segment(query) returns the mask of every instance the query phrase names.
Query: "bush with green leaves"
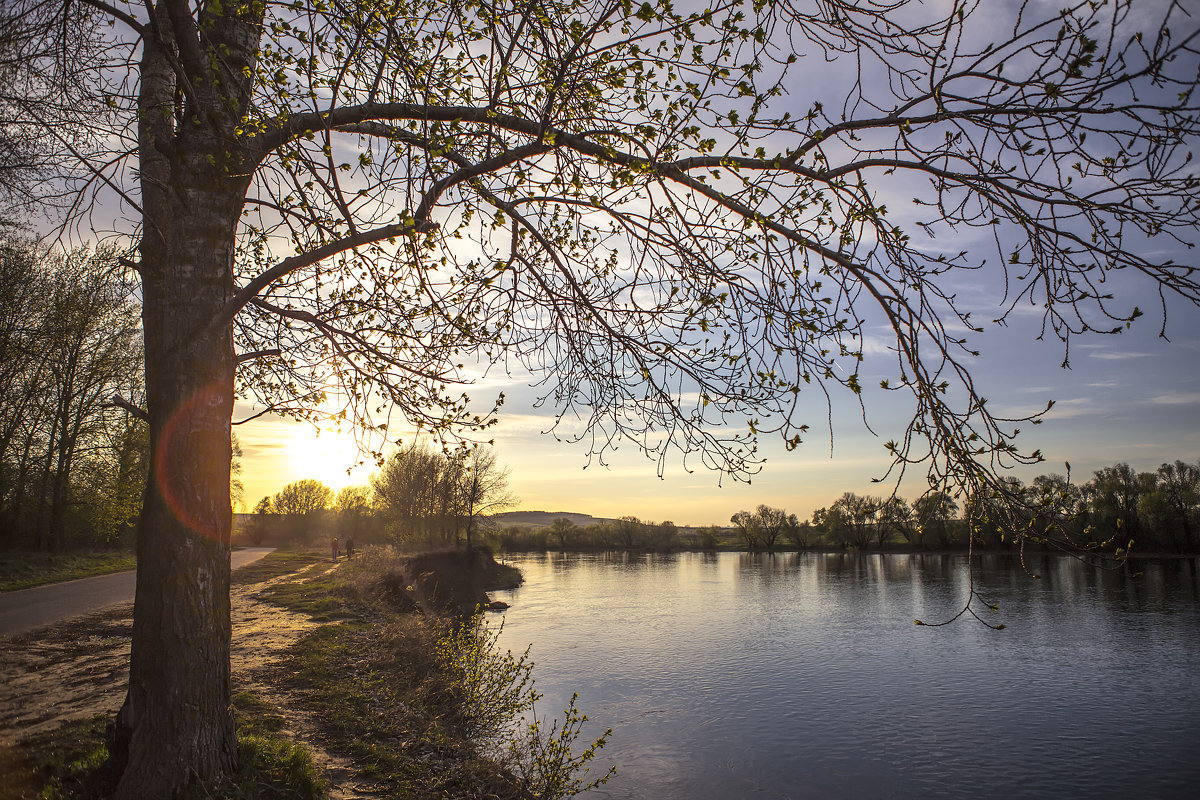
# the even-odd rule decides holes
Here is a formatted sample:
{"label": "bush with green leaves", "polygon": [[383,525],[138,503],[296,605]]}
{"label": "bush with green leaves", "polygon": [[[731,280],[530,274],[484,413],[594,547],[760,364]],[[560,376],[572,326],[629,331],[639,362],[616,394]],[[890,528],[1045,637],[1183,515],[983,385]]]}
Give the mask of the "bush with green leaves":
{"label": "bush with green leaves", "polygon": [[612,734],[610,729],[577,753],[575,746],[588,719],[576,706],[578,695],[573,695],[562,720],[555,719],[547,726],[536,716],[536,702],[541,696],[535,689],[529,647],[519,656],[498,644],[503,625],[489,627],[481,615],[475,615],[470,621],[451,626],[437,643],[437,658],[444,671],[451,676],[451,687],[461,698],[461,722],[475,738],[492,745],[531,796],[540,800],[555,800],[576,795],[607,782],[616,770],[611,766],[602,776],[589,779],[590,763]]}
{"label": "bush with green leaves", "polygon": [[532,796],[538,800],[554,800],[558,798],[572,797],[605,783],[615,774],[617,768],[611,767],[600,777],[587,779],[591,769],[588,764],[606,743],[612,732],[609,728],[589,746],[577,754],[573,747],[589,717],[576,707],[578,694],[574,693],[561,720],[553,720],[547,730],[530,705],[532,721],[527,724],[519,736],[510,739],[509,746],[510,765]]}

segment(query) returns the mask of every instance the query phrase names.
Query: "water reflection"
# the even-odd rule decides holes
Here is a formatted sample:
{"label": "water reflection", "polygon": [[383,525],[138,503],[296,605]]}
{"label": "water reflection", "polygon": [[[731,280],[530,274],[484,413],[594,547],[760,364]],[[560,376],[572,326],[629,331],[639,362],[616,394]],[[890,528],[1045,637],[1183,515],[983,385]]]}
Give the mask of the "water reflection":
{"label": "water reflection", "polygon": [[1200,777],[1194,746],[1200,739],[1200,683],[1194,676],[1200,657],[1200,588],[1194,561],[1139,563],[1140,576],[1039,553],[1026,559],[1031,578],[1013,557],[989,555],[979,559],[974,582],[1009,628],[998,633],[970,623],[935,629],[916,627],[913,618],[935,621],[953,614],[969,592],[965,559],[946,554],[555,554],[509,557],[526,573],[526,586],[506,594],[504,642],[517,650],[532,641],[542,709],[561,708],[574,690],[599,731],[612,726],[615,736],[602,755],[618,764],[619,776],[595,796],[661,798],[938,796],[1019,797],[1128,795],[1183,796]]}

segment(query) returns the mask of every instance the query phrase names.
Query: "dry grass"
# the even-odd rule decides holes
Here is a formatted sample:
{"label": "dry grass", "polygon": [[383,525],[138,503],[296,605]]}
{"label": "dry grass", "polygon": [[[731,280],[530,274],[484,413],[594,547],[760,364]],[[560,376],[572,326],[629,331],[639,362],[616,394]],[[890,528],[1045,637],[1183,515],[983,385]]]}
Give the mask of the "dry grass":
{"label": "dry grass", "polygon": [[[482,746],[469,735],[463,701],[437,655],[437,642],[450,622],[419,610],[411,576],[415,568],[455,570],[449,553],[420,560],[384,547],[365,551],[353,561],[330,565],[319,552],[278,552],[235,573],[234,580],[247,606],[266,600],[324,623],[303,631],[295,640],[281,641],[281,656],[244,668],[235,702],[241,769],[230,783],[209,789],[209,796],[318,798],[332,792],[332,797],[427,798],[525,798],[530,796],[510,772],[484,756]],[[105,772],[104,725],[111,717],[105,715],[69,723],[0,751],[0,768],[9,779],[0,783],[0,798],[86,798],[102,796],[113,777]],[[458,576],[438,585],[472,592],[479,587]]]}

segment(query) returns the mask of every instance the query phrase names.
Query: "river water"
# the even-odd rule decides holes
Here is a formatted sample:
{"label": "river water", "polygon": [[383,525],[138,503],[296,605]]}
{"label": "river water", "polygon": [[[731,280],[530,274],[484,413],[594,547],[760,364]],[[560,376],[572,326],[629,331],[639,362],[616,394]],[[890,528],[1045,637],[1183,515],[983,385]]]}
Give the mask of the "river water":
{"label": "river water", "polygon": [[1007,626],[998,632],[965,617],[944,628],[915,626],[914,617],[933,623],[953,615],[968,595],[970,577],[965,556],[941,555],[684,553],[667,555],[553,554],[508,556],[526,575],[523,587],[494,595],[513,605],[505,614],[501,644],[518,652],[531,642],[541,714],[562,709],[575,691],[593,737],[610,726],[614,733],[596,761],[617,766],[618,775],[588,798],[899,798],[1200,797],[1200,565],[1188,560],[1137,563],[1140,577],[1052,555],[1026,560],[1034,579],[1008,556],[985,556],[974,570],[975,587],[998,608],[987,619]]}

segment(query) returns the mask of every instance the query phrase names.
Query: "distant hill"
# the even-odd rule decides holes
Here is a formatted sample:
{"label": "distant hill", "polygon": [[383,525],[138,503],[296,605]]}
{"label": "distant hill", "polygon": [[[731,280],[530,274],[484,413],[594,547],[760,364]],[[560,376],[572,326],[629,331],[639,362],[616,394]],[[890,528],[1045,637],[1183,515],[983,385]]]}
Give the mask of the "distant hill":
{"label": "distant hill", "polygon": [[500,528],[512,526],[520,526],[534,528],[551,526],[556,519],[566,518],[579,527],[584,527],[605,522],[613,521],[605,518],[596,518],[590,515],[571,512],[520,511],[496,513],[492,518],[494,524]]}

